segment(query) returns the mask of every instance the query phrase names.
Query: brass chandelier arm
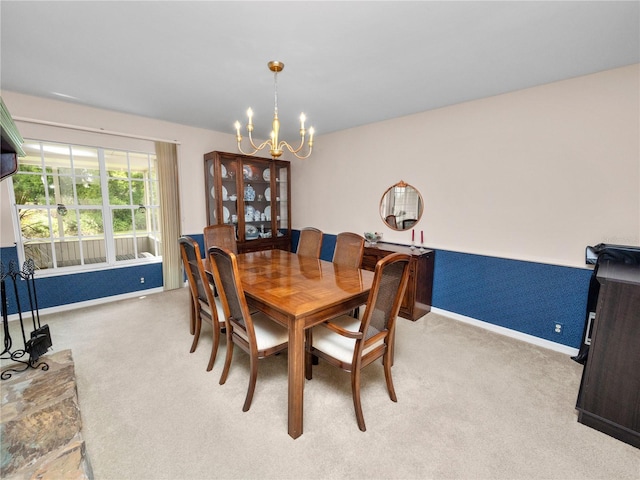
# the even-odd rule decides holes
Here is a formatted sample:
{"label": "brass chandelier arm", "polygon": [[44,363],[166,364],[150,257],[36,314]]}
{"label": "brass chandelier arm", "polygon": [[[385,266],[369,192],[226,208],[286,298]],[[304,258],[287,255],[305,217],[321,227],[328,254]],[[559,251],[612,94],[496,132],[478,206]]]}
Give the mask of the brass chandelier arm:
{"label": "brass chandelier arm", "polygon": [[237,138],[237,142],[238,148],[239,150],[242,154],[251,156],[256,154],[259,151],[263,149],[268,145],[270,145],[270,140],[267,140],[261,144],[257,146],[254,143],[251,137],[251,135],[249,135],[249,139],[251,147],[254,149],[253,152],[249,153],[244,151],[243,150],[241,146],[242,137]]}
{"label": "brass chandelier arm", "polygon": [[300,152],[304,146],[304,137],[301,137],[301,143],[297,149],[292,148],[286,141],[281,141],[278,147],[281,151],[285,147],[293,154],[300,159],[305,159],[309,157],[312,151],[312,147],[313,145],[311,140],[309,143],[309,149],[306,155],[298,155],[298,152]]}

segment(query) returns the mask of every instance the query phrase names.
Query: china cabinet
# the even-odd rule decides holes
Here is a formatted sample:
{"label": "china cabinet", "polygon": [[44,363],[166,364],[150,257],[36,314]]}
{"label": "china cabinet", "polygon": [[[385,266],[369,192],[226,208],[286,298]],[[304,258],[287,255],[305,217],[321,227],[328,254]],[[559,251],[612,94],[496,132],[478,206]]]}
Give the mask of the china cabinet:
{"label": "china cabinet", "polygon": [[273,249],[280,249],[289,251],[291,242],[290,165],[288,161],[270,159],[216,151],[204,154],[206,205],[208,225],[219,224],[231,224],[235,226],[238,249],[239,253]]}
{"label": "china cabinet", "polygon": [[431,310],[435,252],[431,250],[412,249],[408,246],[382,242],[374,244],[366,242],[361,265],[363,269],[374,271],[376,263],[382,258],[393,253],[406,253],[412,255],[409,264],[409,279],[400,309],[399,316],[415,321]]}

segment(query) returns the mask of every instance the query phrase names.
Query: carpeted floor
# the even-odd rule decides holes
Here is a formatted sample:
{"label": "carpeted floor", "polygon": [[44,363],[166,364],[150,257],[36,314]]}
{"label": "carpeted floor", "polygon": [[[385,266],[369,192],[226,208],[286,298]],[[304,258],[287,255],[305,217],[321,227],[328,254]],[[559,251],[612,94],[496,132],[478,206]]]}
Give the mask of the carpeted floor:
{"label": "carpeted floor", "polygon": [[87,448],[96,480],[153,479],[308,479],[640,479],[640,450],[578,423],[575,405],[582,367],[564,355],[430,313],[415,323],[399,318],[396,355],[393,373],[398,403],[390,402],[379,362],[364,369],[361,398],[368,432],[359,432],[354,416],[349,375],[323,363],[314,367],[314,378],[305,385],[304,435],[294,441],[287,433],[287,354],[260,361],[256,391],[250,412],[241,412],[248,381],[247,356],[237,348],[226,385],[218,385],[226,347],[224,338],[212,372],[205,372],[211,345],[210,327],[205,327],[196,353],[190,354],[188,290],[182,289],[42,317],[50,326],[55,350],[72,349]]}

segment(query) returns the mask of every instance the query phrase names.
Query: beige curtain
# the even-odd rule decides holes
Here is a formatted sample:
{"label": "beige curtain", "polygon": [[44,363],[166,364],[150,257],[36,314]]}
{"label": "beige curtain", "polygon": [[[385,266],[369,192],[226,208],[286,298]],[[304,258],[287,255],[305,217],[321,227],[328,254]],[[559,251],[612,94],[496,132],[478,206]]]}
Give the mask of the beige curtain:
{"label": "beige curtain", "polygon": [[163,276],[164,290],[170,290],[179,288],[183,286],[180,254],[178,240],[180,236],[180,210],[177,153],[176,145],[172,143],[156,142],[155,144],[158,166],[162,236]]}

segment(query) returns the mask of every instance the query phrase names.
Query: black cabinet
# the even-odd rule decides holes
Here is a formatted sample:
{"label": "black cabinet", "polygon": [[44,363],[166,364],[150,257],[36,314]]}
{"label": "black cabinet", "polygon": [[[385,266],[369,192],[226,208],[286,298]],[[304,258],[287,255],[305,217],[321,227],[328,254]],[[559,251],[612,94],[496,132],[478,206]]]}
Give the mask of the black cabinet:
{"label": "black cabinet", "polygon": [[578,421],[634,446],[640,448],[640,266],[604,262],[598,270],[597,278],[601,285],[588,358],[584,370],[576,407],[579,413]]}

